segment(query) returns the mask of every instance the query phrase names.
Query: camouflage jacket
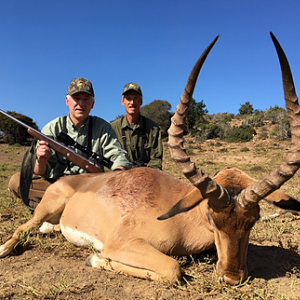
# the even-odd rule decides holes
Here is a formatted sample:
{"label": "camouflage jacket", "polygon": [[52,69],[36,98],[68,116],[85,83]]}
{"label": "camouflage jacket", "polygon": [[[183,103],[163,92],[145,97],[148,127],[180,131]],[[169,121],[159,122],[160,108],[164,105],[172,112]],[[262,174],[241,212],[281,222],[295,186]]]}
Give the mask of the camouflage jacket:
{"label": "camouflage jacket", "polygon": [[[131,127],[127,121],[126,117],[122,117],[118,119],[113,121],[111,124],[120,142],[128,153],[129,159],[131,162],[139,166],[143,165],[149,167],[160,169],[162,169],[163,145],[162,147],[161,132],[159,126],[155,122],[148,118],[141,116],[141,117],[138,123]],[[144,145],[144,149],[142,149],[142,134],[144,130],[146,136]],[[125,134],[125,139],[122,139],[122,129]],[[143,161],[141,163],[141,157],[143,157]],[[126,145],[124,145],[124,141],[126,141]],[[142,150],[144,152],[142,155]]]}

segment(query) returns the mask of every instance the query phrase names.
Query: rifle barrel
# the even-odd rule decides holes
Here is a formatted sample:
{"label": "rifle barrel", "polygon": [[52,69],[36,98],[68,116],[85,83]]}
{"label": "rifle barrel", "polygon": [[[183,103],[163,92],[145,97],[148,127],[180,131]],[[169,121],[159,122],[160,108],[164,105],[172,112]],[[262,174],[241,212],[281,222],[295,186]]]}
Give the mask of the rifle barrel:
{"label": "rifle barrel", "polygon": [[13,120],[21,125],[26,128],[30,128],[30,126],[16,118],[7,113],[0,109],[0,113],[1,113],[9,118]]}

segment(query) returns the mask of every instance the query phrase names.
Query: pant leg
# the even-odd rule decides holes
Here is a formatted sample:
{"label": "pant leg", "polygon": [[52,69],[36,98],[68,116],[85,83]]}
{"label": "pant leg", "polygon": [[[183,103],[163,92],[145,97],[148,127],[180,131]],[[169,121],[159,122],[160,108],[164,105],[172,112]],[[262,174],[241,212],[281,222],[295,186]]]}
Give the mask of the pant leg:
{"label": "pant leg", "polygon": [[[36,200],[40,201],[44,194],[46,190],[50,185],[56,181],[56,179],[46,179],[38,175],[33,175],[32,177],[32,181],[30,187],[29,194],[28,198],[31,200]],[[9,189],[16,197],[21,198],[20,193],[20,173],[15,173],[10,179],[8,186]]]}

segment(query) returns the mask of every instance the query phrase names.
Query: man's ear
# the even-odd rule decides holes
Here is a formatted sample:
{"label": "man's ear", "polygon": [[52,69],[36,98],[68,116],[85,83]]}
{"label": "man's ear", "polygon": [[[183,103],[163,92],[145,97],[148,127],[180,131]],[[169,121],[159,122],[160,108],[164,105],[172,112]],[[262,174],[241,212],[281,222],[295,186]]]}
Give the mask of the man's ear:
{"label": "man's ear", "polygon": [[124,97],[122,95],[121,102],[123,106],[125,106],[124,101]]}
{"label": "man's ear", "polygon": [[67,95],[66,98],[66,105],[69,106],[69,95]]}

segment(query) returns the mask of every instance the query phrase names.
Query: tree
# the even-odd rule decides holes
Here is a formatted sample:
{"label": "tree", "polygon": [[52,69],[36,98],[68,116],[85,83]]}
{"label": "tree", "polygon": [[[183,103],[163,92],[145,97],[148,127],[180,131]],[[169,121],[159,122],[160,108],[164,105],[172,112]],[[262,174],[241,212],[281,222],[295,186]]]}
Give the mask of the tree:
{"label": "tree", "polygon": [[[10,143],[8,144],[13,144],[17,143],[21,144],[27,142],[27,139],[31,137],[28,133],[26,128],[2,114],[0,114],[0,130],[4,135],[4,141]],[[7,111],[7,113],[26,124],[35,129],[38,130],[38,126],[37,125],[31,118],[13,111]]]}
{"label": "tree", "polygon": [[241,106],[239,110],[239,114],[242,115],[252,115],[254,110],[253,109],[253,104],[252,106],[248,100],[247,102],[246,102],[243,104]]}
{"label": "tree", "polygon": [[168,136],[167,131],[170,126],[171,122],[171,118],[173,114],[170,110],[172,105],[168,102],[164,100],[153,100],[152,102],[146,105],[141,108],[141,114],[151,119],[158,124],[161,130],[162,136],[164,137]]}
{"label": "tree", "polygon": [[197,131],[197,129],[201,124],[205,123],[205,119],[204,117],[208,112],[207,108],[205,110],[206,105],[204,104],[203,100],[197,103],[194,98],[192,98],[189,109],[186,121],[186,126],[187,130],[189,133],[193,133]]}
{"label": "tree", "polygon": [[118,115],[114,118],[116,119],[111,120],[110,123],[113,122],[113,121],[126,116],[125,115],[125,114],[121,115]]}

